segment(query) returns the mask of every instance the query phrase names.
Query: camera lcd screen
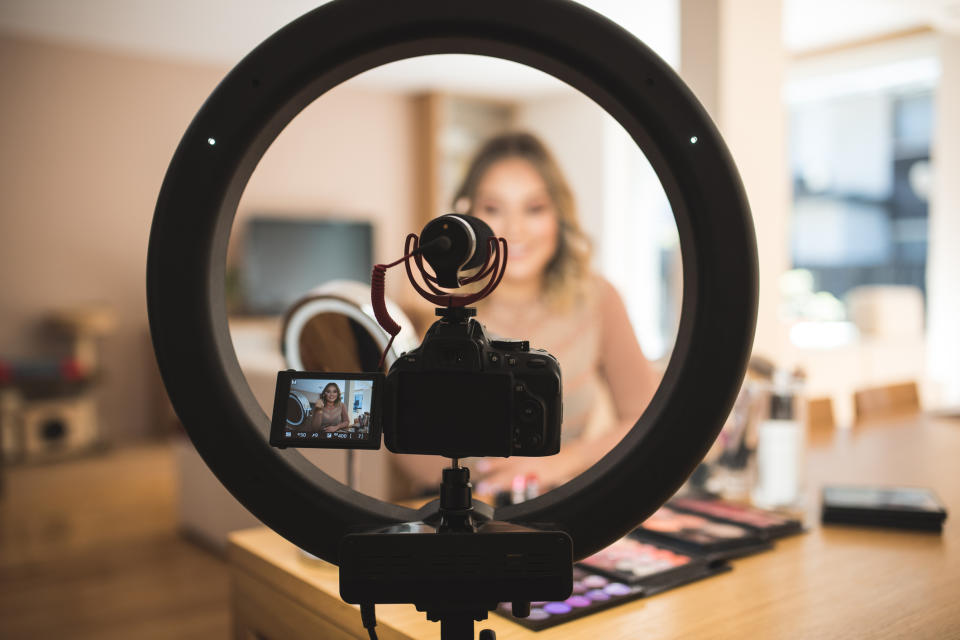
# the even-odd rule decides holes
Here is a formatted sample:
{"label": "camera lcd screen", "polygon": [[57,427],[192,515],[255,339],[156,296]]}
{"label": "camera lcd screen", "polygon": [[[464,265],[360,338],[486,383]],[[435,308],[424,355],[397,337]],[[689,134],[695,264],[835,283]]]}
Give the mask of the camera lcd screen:
{"label": "camera lcd screen", "polygon": [[513,412],[513,377],[507,373],[485,372],[446,371],[442,372],[402,372],[398,377],[397,396],[390,399],[395,404],[396,428],[387,432],[386,441],[388,450],[404,453],[410,452],[458,457],[475,456],[506,456],[511,452]]}
{"label": "camera lcd screen", "polygon": [[350,373],[283,371],[278,376],[270,438],[270,445],[282,448],[338,448],[379,449],[381,436],[380,411],[380,388],[383,374],[371,373]]}

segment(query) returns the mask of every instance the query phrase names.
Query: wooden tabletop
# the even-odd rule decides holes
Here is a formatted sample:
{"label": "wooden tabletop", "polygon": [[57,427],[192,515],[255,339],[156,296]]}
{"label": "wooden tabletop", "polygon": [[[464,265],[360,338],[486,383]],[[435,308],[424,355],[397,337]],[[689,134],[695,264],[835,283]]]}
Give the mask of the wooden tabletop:
{"label": "wooden tabletop", "polygon": [[[537,639],[698,638],[960,638],[960,421],[923,416],[837,432],[832,438],[814,443],[808,454],[807,499],[807,533],[778,541],[774,550],[734,561],[732,571],[536,633],[493,614],[475,627],[496,629],[498,640]],[[367,638],[359,622],[358,608],[340,601],[336,566],[303,560],[298,549],[266,528],[232,533],[230,555],[235,584],[234,614],[248,627],[270,638]],[[930,487],[935,490],[947,507],[948,515],[942,534],[819,525],[819,490],[823,485],[840,483]],[[440,638],[439,626],[409,605],[377,605],[378,633],[381,640]],[[280,613],[291,601],[294,613]]]}

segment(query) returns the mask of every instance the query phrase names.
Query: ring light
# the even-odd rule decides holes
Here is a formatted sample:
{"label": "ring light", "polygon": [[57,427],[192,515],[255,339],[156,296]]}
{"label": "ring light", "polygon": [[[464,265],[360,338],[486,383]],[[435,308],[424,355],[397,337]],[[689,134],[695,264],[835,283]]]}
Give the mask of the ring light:
{"label": "ring light", "polygon": [[496,510],[495,519],[533,526],[547,523],[570,534],[578,560],[620,538],[668,499],[698,464],[721,428],[742,379],[753,337],[757,304],[756,245],[746,196],[727,150],[709,117],[677,75],[641,42],[613,22],[580,5],[564,0],[487,0],[483,2],[336,0],[301,17],[262,43],[227,75],[197,113],[174,155],[160,193],[151,232],[147,276],[148,311],[156,355],[171,401],[198,451],[223,484],[259,519],[296,545],[336,564],[338,541],[347,533],[419,519],[422,513],[380,501],[347,488],[307,462],[298,452],[268,447],[269,421],[246,384],[230,340],[225,308],[224,275],[228,237],[241,193],[264,151],[288,122],[322,93],[357,74],[383,64],[421,55],[455,53],[493,56],[536,67],[579,89],[615,117],[644,151],[661,180],[676,217],[683,263],[683,305],[676,345],[661,385],[643,416],[617,446],[588,471],[534,500]]}

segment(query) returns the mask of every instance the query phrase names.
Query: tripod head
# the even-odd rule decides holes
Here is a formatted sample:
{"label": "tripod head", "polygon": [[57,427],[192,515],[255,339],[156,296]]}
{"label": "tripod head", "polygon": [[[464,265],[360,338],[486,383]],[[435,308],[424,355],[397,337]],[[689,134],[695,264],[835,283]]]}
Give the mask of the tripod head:
{"label": "tripod head", "polygon": [[[492,520],[492,509],[484,503],[473,504],[469,470],[453,458],[452,466],[443,470],[439,499],[421,508],[422,519],[375,531],[346,535],[340,545],[340,594],[344,600],[370,610],[376,603],[408,603],[425,612],[429,620],[440,622],[442,640],[473,640],[473,622],[483,620],[501,602],[511,602],[513,614],[518,617],[529,616],[531,601],[567,599],[573,588],[573,550],[571,537],[563,531],[546,531]],[[494,638],[488,629],[480,637]]]}

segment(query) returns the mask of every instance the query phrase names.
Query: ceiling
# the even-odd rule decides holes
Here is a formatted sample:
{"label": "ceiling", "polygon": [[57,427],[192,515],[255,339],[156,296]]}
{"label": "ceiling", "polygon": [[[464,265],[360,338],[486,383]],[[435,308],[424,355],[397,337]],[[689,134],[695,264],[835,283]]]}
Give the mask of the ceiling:
{"label": "ceiling", "polygon": [[[320,4],[323,0],[139,0],[3,0],[0,4],[0,31],[48,40],[148,56],[230,66],[280,27]],[[923,25],[952,28],[960,23],[960,0],[784,0],[783,42],[790,52],[806,51]],[[559,81],[532,69],[504,61],[472,56],[432,56],[384,66],[367,73],[356,81],[374,87],[401,90],[439,89],[511,95],[544,93],[563,86]],[[672,64],[678,60],[677,12],[679,0],[580,0],[584,4],[604,14],[634,33]]]}

